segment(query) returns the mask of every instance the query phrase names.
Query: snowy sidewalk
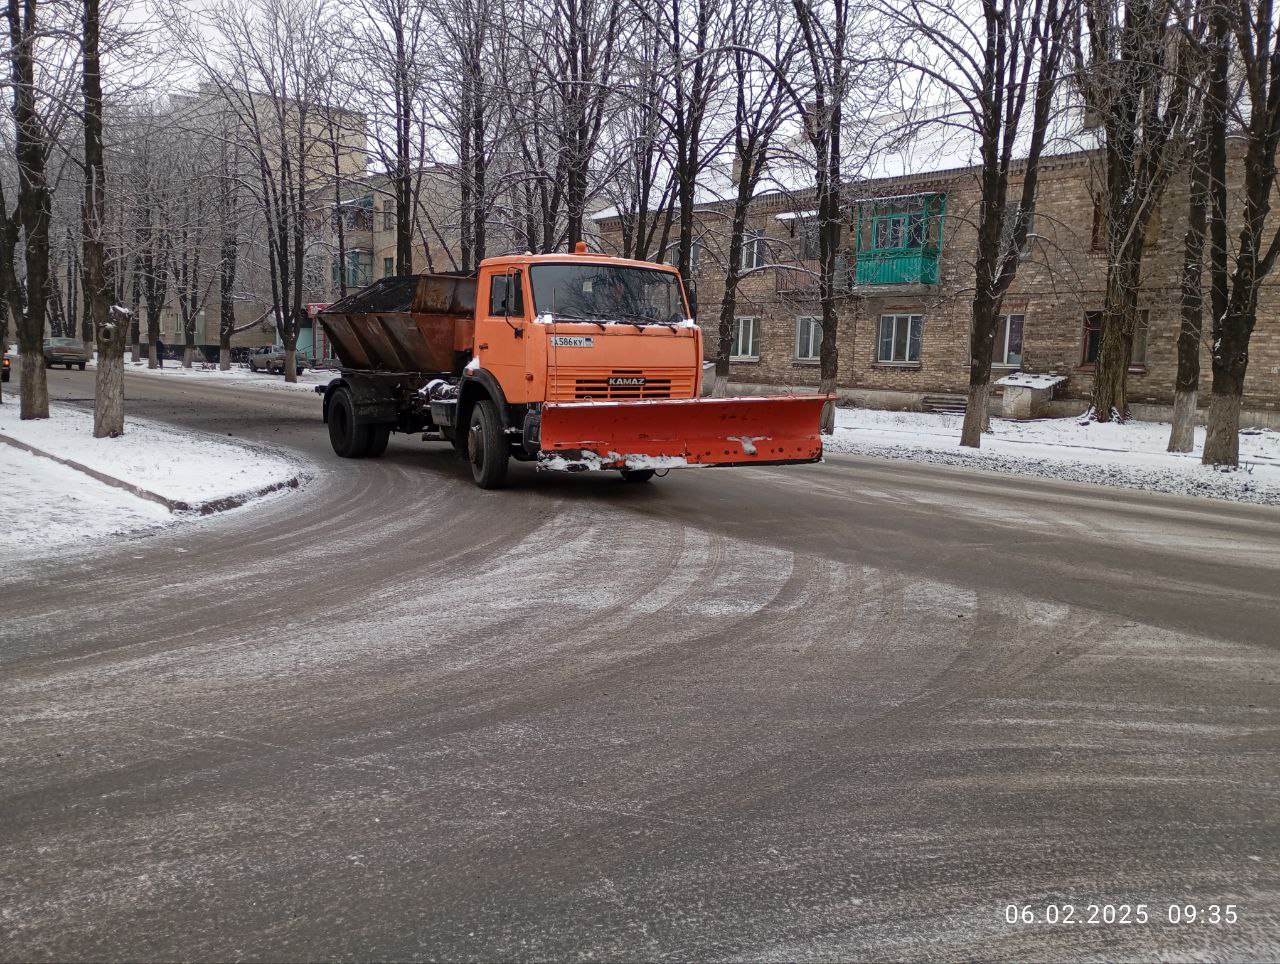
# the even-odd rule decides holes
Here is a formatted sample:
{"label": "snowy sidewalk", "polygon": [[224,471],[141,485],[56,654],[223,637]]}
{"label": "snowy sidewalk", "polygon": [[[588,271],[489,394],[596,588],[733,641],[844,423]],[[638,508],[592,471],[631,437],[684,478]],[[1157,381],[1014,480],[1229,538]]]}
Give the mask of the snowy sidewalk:
{"label": "snowy sidewalk", "polygon": [[1132,421],[1122,425],[1085,422],[1078,418],[1044,419],[1024,422],[992,419],[993,434],[983,436],[981,450],[963,449],[958,446],[962,415],[841,408],[837,410],[837,433],[826,441],[826,451],[922,461],[999,472],[1264,504],[1280,504],[1280,432],[1244,430],[1241,436],[1241,468],[1237,471],[1221,471],[1201,465],[1198,457],[1204,442],[1204,428],[1197,428],[1194,454],[1166,453],[1170,424]]}
{"label": "snowy sidewalk", "polygon": [[49,420],[19,421],[19,405],[6,403],[0,410],[0,489],[6,496],[0,503],[0,559],[31,555],[74,542],[170,524],[182,518],[233,508],[275,491],[300,485],[301,467],[284,456],[220,438],[128,417],[125,436],[115,439],[92,438],[92,411],[53,404]]}
{"label": "snowy sidewalk", "polygon": [[[327,369],[308,369],[301,374],[296,383],[288,383],[282,375],[274,375],[263,372],[254,372],[242,365],[234,365],[226,371],[219,370],[216,365],[208,366],[194,365],[189,369],[184,369],[178,361],[166,360],[163,368],[149,369],[145,361],[135,363],[125,360],[124,370],[126,374],[168,379],[172,381],[185,380],[200,380],[256,389],[314,392],[315,386],[327,384],[341,373]],[[96,367],[96,358],[88,364],[90,371]]]}

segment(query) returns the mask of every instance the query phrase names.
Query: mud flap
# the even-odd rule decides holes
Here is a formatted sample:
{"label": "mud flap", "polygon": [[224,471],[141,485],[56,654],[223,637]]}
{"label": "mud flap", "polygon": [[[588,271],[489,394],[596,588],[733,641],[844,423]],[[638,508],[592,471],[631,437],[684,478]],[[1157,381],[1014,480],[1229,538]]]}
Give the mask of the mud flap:
{"label": "mud flap", "polygon": [[807,463],[821,460],[820,417],[827,395],[655,400],[622,402],[588,401],[544,404],[542,412],[539,463],[542,468],[569,470],[624,468],[669,468],[695,466]]}

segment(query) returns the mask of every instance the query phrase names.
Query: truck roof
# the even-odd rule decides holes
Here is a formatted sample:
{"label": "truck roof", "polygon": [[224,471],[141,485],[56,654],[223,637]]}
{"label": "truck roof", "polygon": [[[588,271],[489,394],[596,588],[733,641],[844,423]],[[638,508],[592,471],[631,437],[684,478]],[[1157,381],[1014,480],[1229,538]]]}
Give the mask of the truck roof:
{"label": "truck roof", "polygon": [[480,266],[525,266],[541,264],[559,264],[590,263],[664,271],[674,274],[677,270],[675,266],[640,260],[621,258],[598,252],[580,251],[543,254],[528,253],[498,256],[484,259]]}

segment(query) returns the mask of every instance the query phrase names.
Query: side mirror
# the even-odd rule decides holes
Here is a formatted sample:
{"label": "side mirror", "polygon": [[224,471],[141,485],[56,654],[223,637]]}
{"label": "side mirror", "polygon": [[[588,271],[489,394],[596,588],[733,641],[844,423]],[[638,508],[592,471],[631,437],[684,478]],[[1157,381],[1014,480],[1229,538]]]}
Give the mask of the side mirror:
{"label": "side mirror", "polygon": [[693,320],[697,320],[698,310],[697,285],[696,279],[689,278],[687,282],[687,293],[689,304],[689,308]]}

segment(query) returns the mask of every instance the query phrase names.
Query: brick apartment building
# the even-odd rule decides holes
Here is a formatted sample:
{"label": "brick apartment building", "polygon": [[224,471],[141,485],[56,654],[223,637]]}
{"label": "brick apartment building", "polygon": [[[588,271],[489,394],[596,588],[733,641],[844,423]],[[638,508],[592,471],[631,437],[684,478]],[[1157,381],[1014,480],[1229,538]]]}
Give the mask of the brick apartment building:
{"label": "brick apartment building", "polygon": [[[849,186],[840,276],[839,391],[855,403],[877,407],[916,408],[967,392],[970,310],[979,187],[974,167],[868,180]],[[993,378],[1018,370],[1066,375],[1056,408],[1062,415],[1083,411],[1090,394],[1105,280],[1101,209],[1094,203],[1097,153],[1084,151],[1047,158],[1042,165],[1035,219],[1018,277],[1005,300]],[[740,284],[730,378],[740,388],[810,387],[818,384],[819,306],[816,284],[817,248],[811,198],[803,192],[760,194],[752,209],[742,266],[757,269]],[[1172,399],[1179,317],[1179,278],[1187,200],[1186,177],[1175,177],[1152,221],[1139,300],[1140,320],[1130,377],[1130,399],[1138,416],[1162,416]],[[1246,389],[1246,419],[1280,426],[1280,278],[1273,277],[1262,294]],[[699,214],[695,272],[708,357],[713,357],[723,283],[730,202],[711,202]],[[604,250],[620,250],[621,224],[615,212],[596,219]],[[1206,346],[1202,359],[1202,400],[1207,403],[1211,365]]]}

